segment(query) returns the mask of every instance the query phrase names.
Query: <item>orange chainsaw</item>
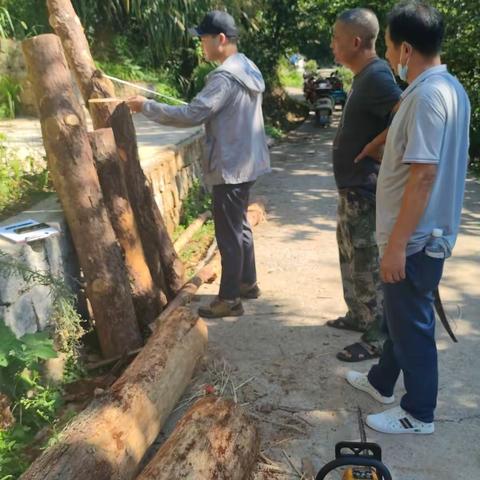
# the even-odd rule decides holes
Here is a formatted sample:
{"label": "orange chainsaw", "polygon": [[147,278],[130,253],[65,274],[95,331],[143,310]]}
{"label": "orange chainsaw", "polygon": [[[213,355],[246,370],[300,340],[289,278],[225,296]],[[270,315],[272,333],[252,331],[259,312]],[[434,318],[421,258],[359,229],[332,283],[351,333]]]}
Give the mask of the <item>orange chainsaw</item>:
{"label": "orange chainsaw", "polygon": [[324,480],[331,471],[344,467],[350,467],[345,470],[342,480],[392,480],[392,476],[387,468],[382,462],[382,455],[381,448],[378,444],[367,442],[364,424],[360,407],[358,413],[359,426],[361,438],[361,442],[338,442],[335,448],[335,459],[330,462],[323,467],[316,476],[316,480]]}

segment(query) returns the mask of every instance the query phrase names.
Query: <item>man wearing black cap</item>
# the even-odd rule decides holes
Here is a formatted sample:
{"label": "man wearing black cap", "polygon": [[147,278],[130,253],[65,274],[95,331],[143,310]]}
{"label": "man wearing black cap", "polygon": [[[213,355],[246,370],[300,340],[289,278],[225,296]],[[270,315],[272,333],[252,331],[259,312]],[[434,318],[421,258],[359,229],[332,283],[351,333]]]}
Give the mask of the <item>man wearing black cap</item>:
{"label": "man wearing black cap", "polygon": [[265,84],[261,73],[253,62],[239,52],[237,47],[238,33],[234,20],[227,12],[213,11],[207,14],[198,27],[189,31],[201,38],[205,60],[221,63],[207,78],[204,89],[186,106],[169,106],[138,96],[130,98],[127,102],[132,111],[140,112],[155,122],[171,126],[186,127],[204,124],[206,135],[202,169],[205,183],[212,187],[215,233],[222,260],[222,272],[219,296],[207,307],[199,309],[200,315],[209,318],[228,316],[239,316],[243,314],[242,298],[257,298],[260,294],[257,282],[252,231],[246,216],[250,189],[259,176],[270,171],[270,162],[264,129],[262,109],[262,95],[265,89]]}

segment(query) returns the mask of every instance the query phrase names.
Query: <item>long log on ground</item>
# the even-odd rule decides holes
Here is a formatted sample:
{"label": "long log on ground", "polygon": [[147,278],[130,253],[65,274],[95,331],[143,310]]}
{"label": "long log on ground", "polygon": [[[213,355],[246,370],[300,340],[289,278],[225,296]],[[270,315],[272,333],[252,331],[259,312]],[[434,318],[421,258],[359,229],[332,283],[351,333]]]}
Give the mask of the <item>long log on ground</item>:
{"label": "long log on ground", "polygon": [[138,466],[148,447],[153,443],[166,419],[180,398],[191,379],[198,360],[203,356],[207,341],[207,328],[205,323],[188,308],[179,308],[152,335],[144,348],[124,373],[104,396],[95,401],[70,424],[62,434],[59,442],[47,450],[38,458],[20,479],[25,480],[78,480],[82,479],[107,480],[131,480],[138,472]]}
{"label": "long log on ground", "polygon": [[253,422],[248,416],[243,409],[230,400],[209,397],[197,401],[179,422],[174,431],[145,469],[136,480],[171,480],[175,479],[196,480],[209,480],[213,479],[230,480],[245,480],[249,478],[257,459],[259,451],[259,438],[257,430]]}
{"label": "long log on ground", "polygon": [[211,218],[211,211],[206,211],[199,216],[196,220],[192,222],[176,241],[174,243],[174,248],[178,254],[187,244],[192,238],[195,234],[204,224],[207,220]]}
{"label": "long log on ground", "polygon": [[202,284],[211,282],[216,278],[217,274],[214,267],[209,264],[207,264],[190,279],[181,289],[176,296],[167,306],[157,318],[154,323],[150,325],[152,331],[160,326],[169,319],[169,316],[178,308],[189,304]]}
{"label": "long log on ground", "polygon": [[159,288],[164,291],[169,300],[173,299],[184,283],[184,267],[175,250],[156,202],[151,184],[147,179],[141,167],[138,151],[135,129],[130,111],[126,104],[122,103],[115,110],[111,117],[111,124],[120,156],[123,162],[123,169],[128,180],[127,184],[130,201],[138,224],[143,246],[152,277]]}
{"label": "long log on ground", "polygon": [[92,147],[95,163],[106,205],[109,212],[112,225],[123,252],[125,264],[129,275],[133,301],[139,325],[145,327],[153,321],[160,313],[166,302],[160,291],[153,282],[145,257],[136,221],[129,201],[127,189],[112,129],[100,129],[89,133],[90,142]]}
{"label": "long log on ground", "polygon": [[141,346],[142,340],[137,323],[127,275],[116,238],[106,210],[85,126],[81,122],[81,107],[74,93],[70,74],[59,38],[52,34],[45,34],[23,41],[23,49],[29,75],[38,104],[44,144],[47,154],[48,167],[70,228],[80,263],[86,279],[86,289],[94,314],[97,332],[103,354],[108,357],[118,355]]}
{"label": "long log on ground", "polygon": [[[69,64],[74,74],[86,105],[89,107],[88,100],[94,98],[115,97],[114,87],[111,81],[105,77],[99,76],[81,22],[72,5],[71,0],[46,0],[49,13],[49,22],[55,32],[60,38]],[[111,110],[111,105],[104,104],[97,107],[92,117],[93,124],[95,129],[108,127]]]}
{"label": "long log on ground", "polygon": [[266,220],[266,203],[265,199],[261,197],[257,197],[250,203],[248,208],[247,215],[248,220],[251,226],[254,227],[258,225]]}

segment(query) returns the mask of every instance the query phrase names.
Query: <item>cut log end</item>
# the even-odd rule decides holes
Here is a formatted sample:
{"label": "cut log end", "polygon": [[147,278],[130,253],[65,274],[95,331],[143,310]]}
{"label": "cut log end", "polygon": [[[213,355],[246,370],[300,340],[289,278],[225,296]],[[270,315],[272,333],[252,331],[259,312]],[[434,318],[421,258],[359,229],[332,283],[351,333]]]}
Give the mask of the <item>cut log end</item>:
{"label": "cut log end", "polygon": [[209,397],[200,400],[194,404],[179,423],[172,434],[160,449],[150,463],[136,480],[169,480],[173,479],[202,480],[212,479],[235,480],[244,480],[249,478],[257,459],[259,447],[259,437],[256,427],[244,410],[232,401],[215,397]]}

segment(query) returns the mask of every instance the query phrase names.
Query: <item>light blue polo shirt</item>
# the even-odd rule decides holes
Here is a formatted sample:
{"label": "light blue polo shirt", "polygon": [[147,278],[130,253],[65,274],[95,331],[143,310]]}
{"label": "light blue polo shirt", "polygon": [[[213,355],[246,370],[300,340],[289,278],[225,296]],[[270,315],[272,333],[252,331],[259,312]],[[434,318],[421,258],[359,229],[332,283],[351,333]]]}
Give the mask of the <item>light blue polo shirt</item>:
{"label": "light blue polo shirt", "polygon": [[376,220],[377,242],[382,255],[399,214],[405,187],[409,176],[411,164],[434,164],[438,166],[435,180],[428,204],[421,219],[407,245],[407,256],[422,251],[434,228],[441,228],[449,245],[453,249],[459,229],[468,160],[470,110],[470,102],[464,88],[457,79],[448,72],[444,64],[427,70],[415,79],[402,94],[400,107],[393,120],[388,133],[377,185]]}

